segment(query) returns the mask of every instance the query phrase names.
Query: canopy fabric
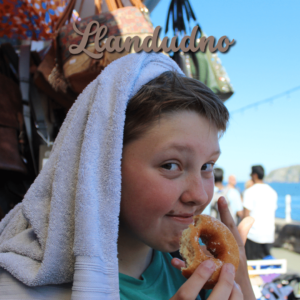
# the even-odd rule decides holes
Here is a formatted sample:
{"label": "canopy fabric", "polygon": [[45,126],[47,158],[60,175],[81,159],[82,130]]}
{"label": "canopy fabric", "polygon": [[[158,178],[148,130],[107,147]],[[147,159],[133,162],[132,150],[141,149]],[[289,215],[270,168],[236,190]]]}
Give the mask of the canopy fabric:
{"label": "canopy fabric", "polygon": [[0,37],[25,40],[29,39],[34,40],[48,40],[52,38],[53,30],[55,24],[62,13],[67,3],[67,0],[0,0]]}

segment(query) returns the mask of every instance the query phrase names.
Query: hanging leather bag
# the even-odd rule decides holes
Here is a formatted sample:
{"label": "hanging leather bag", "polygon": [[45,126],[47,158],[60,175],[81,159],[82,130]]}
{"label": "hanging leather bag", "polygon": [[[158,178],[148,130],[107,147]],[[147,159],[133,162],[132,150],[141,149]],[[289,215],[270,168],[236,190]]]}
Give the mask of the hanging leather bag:
{"label": "hanging leather bag", "polygon": [[[175,60],[186,76],[199,80],[209,87],[222,101],[225,101],[232,96],[234,92],[230,82],[230,80],[222,64],[220,59],[216,53],[211,53],[207,46],[205,52],[200,51],[196,52],[189,51],[184,53],[180,50],[171,57]],[[172,22],[172,26],[174,33],[178,33],[187,32],[185,23],[185,19],[189,22],[190,18],[196,20],[194,13],[188,0],[172,0],[170,6],[167,17],[166,30],[167,34],[170,16],[173,14]],[[200,26],[198,24],[198,34],[200,38],[205,36],[202,31]],[[196,42],[197,44],[201,41],[197,38]],[[184,19],[184,10],[186,14],[186,18]]]}
{"label": "hanging leather bag", "polygon": [[[121,53],[104,51],[101,59],[95,59],[83,52],[77,55],[72,55],[69,50],[70,45],[79,45],[81,41],[82,36],[75,33],[72,22],[64,26],[66,20],[70,20],[71,14],[75,5],[75,0],[71,0],[56,27],[56,37],[53,41],[52,46],[50,50],[51,56],[56,55],[52,62],[48,54],[47,72],[44,72],[45,77],[56,91],[67,93],[69,89],[78,94],[93,80],[97,77],[106,66],[113,61],[118,58],[128,54],[125,50]],[[132,6],[124,7],[121,1],[117,0],[105,0],[108,8],[110,12],[101,13],[101,4],[99,0],[94,1],[99,14],[83,19],[75,24],[76,28],[83,33],[87,26],[91,21],[95,21],[99,23],[99,28],[103,25],[107,26],[108,30],[107,34],[102,41],[101,46],[109,36],[121,36],[123,41],[128,37],[139,36],[142,44],[144,37],[154,34],[152,25],[144,14],[147,10],[141,0],[131,0]],[[89,37],[87,44],[85,48],[92,53],[96,53],[95,46],[95,35]],[[49,66],[53,67],[49,74]],[[44,67],[42,62],[40,70]]]}
{"label": "hanging leather bag", "polygon": [[202,82],[210,88],[222,101],[226,101],[228,99],[232,96],[234,92],[232,87],[228,76],[226,71],[222,65],[220,59],[216,53],[211,53],[207,46],[206,52],[188,52],[191,73],[192,77]]}
{"label": "hanging leather bag", "polygon": [[[125,51],[120,53],[114,52],[102,51],[103,55],[101,59],[96,59],[83,52],[77,55],[72,55],[69,50],[70,45],[79,45],[82,39],[73,29],[72,23],[61,28],[58,38],[60,60],[63,67],[63,75],[67,80],[69,85],[76,93],[80,93],[88,84],[98,76],[105,67],[113,61],[129,53]],[[122,2],[113,0],[105,0],[108,6],[109,12],[101,13],[91,17],[86,18],[75,24],[80,32],[84,32],[89,23],[93,21],[98,22],[100,28],[103,24],[109,29],[105,38],[113,36],[121,36],[123,44],[127,37],[139,36],[141,42],[148,36],[153,34],[153,28],[144,15],[145,7],[140,0],[131,1],[134,6],[123,7]],[[91,35],[85,49],[92,53],[97,53],[95,46],[95,35]],[[101,40],[101,47],[105,44],[105,39]],[[133,46],[131,52],[134,52]],[[99,11],[100,9],[98,4]]]}
{"label": "hanging leather bag", "polygon": [[0,73],[0,95],[1,93],[0,102],[0,169],[4,170],[13,171],[24,173],[28,173],[26,167],[21,157],[19,146],[19,135],[22,130],[23,125],[22,106],[22,101],[21,96],[18,85],[11,79]]}
{"label": "hanging leather bag", "polygon": [[[26,174],[27,172],[27,168],[22,158],[22,147],[24,143],[23,136],[24,132],[23,127],[24,122],[22,112],[22,99],[19,87],[13,78],[17,79],[18,76],[16,71],[18,62],[18,58],[13,47],[9,44],[3,44],[0,48],[0,128],[0,170],[13,171]],[[15,70],[15,75],[13,75],[12,70]]]}
{"label": "hanging leather bag", "polygon": [[38,66],[34,74],[33,80],[36,87],[56,102],[56,103],[67,111],[72,105],[77,98],[77,94],[69,88],[67,88],[64,93],[60,90],[55,90],[51,85],[48,80],[50,74],[56,64],[55,59],[55,51],[52,45],[46,49],[39,54],[42,60]]}

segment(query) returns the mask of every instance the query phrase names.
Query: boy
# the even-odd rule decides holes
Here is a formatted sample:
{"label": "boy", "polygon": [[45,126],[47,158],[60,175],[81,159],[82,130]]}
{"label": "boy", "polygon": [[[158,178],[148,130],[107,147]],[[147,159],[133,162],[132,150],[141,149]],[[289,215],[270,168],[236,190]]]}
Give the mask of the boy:
{"label": "boy", "polygon": [[[203,273],[211,274],[215,266],[199,268],[200,273],[187,281],[171,268],[171,256],[166,253],[178,250],[181,233],[192,221],[192,216],[201,213],[212,198],[214,185],[213,166],[220,155],[219,136],[225,130],[229,115],[224,105],[208,88],[198,81],[177,75],[172,72],[166,72],[148,83],[131,99],[127,107],[124,131],[122,169],[122,191],[119,234],[118,245],[121,299],[170,299],[175,292],[173,299],[195,299],[200,290],[198,286],[205,282]],[[222,278],[234,278],[234,272],[231,265],[225,265],[220,281],[221,283],[212,293],[209,299],[241,299],[240,289],[226,289]],[[158,269],[151,268],[151,264],[155,264]],[[180,292],[175,293],[183,283]],[[179,262],[174,259],[173,263]]]}
{"label": "boy", "polygon": [[[226,128],[229,113],[222,102],[206,87],[197,81],[183,77],[175,63],[163,54],[141,54],[126,56],[110,64],[95,81],[90,84],[72,107],[61,129],[48,162],[20,205],[0,224],[0,264],[19,280],[14,279],[8,272],[0,269],[0,282],[5,282],[0,289],[0,294],[18,299],[42,299],[37,296],[42,294],[44,299],[101,299],[105,300],[126,299],[174,299],[195,299],[215,268],[204,262],[187,281],[183,278],[179,269],[184,262],[172,258],[167,252],[178,250],[181,232],[192,222],[192,216],[201,213],[212,197],[213,183],[212,168],[220,153],[218,141],[219,136]],[[212,300],[221,299],[254,299],[248,275],[243,245],[226,205],[221,198],[219,206],[222,221],[231,229],[240,247],[241,260],[236,279],[241,289],[234,282],[234,273],[230,265],[224,266],[218,283],[208,299]]]}

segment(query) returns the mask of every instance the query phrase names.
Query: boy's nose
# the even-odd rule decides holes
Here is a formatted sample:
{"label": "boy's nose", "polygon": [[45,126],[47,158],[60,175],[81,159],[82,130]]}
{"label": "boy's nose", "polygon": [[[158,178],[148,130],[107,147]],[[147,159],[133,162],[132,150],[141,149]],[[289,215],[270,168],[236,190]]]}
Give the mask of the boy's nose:
{"label": "boy's nose", "polygon": [[206,204],[209,200],[208,195],[204,187],[203,181],[201,177],[201,176],[194,177],[189,179],[188,180],[188,181],[185,189],[181,196],[181,201],[188,204],[189,203],[192,205],[202,205]]}

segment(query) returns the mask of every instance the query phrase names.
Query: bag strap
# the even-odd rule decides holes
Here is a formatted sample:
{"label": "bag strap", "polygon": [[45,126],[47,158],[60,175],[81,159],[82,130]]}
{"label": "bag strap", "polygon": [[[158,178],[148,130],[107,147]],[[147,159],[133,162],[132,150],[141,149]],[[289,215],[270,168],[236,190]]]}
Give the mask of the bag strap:
{"label": "bag strap", "polygon": [[55,35],[58,35],[59,29],[65,25],[66,21],[70,21],[74,7],[75,7],[76,0],[70,0],[63,13],[59,19],[58,20],[54,28],[54,31]]}
{"label": "bag strap", "polygon": [[35,175],[39,174],[38,173],[38,167],[36,161],[36,156],[34,152],[33,145],[33,139],[31,122],[31,118],[33,118],[35,127],[38,134],[48,146],[54,144],[50,141],[51,137],[52,125],[48,122],[47,115],[47,98],[45,94],[41,94],[35,86],[36,85],[31,84],[30,71],[30,49],[31,45],[22,45],[20,49],[19,70],[20,86],[23,103],[23,115],[26,132],[30,149]]}
{"label": "bag strap", "polygon": [[29,98],[30,86],[30,52],[31,44],[27,45],[21,45],[20,49],[19,68],[19,82],[23,103],[23,115],[25,127],[29,145],[30,150],[33,164],[34,172],[37,177],[37,173],[38,175],[37,169],[34,152],[33,145],[32,133],[31,122],[31,115]]}
{"label": "bag strap", "polygon": [[[102,4],[101,0],[94,0],[95,6],[95,14],[100,14],[102,9]],[[83,5],[85,1],[86,0],[81,0],[80,6],[78,12],[79,16],[80,16],[82,11]]]}
{"label": "bag strap", "polygon": [[[122,2],[119,0],[105,0],[106,3],[109,11],[111,12],[118,9],[118,8],[122,8],[123,6]],[[95,0],[95,4],[96,4],[96,0]]]}
{"label": "bag strap", "polygon": [[54,28],[54,33],[53,44],[54,50],[56,54],[56,62],[59,66],[57,51],[58,51],[57,40],[60,28],[64,26],[66,22],[66,21],[70,21],[74,7],[75,7],[76,0],[70,0],[63,13],[59,19],[58,20]]}
{"label": "bag strap", "polygon": [[[191,60],[194,65],[196,74],[195,73],[195,78],[198,80],[200,80],[200,70],[197,57],[196,58],[196,53],[191,51],[188,51],[187,56],[188,54],[191,58]],[[196,41],[197,39],[198,32],[200,34],[199,38],[200,38],[204,35],[203,34],[202,30],[199,24],[197,24],[198,28],[198,30],[196,36]]]}
{"label": "bag strap", "polygon": [[47,117],[48,113],[47,109],[48,103],[47,96],[44,94],[38,91],[38,89],[33,85],[31,85],[30,93],[30,97],[32,106],[32,114],[37,132],[39,135],[48,146],[52,144],[53,143],[51,140],[52,124],[49,122]]}
{"label": "bag strap", "polygon": [[[108,7],[109,11],[113,11],[119,9],[119,8],[123,8],[124,6],[121,0],[105,0],[106,3]],[[145,11],[146,10],[146,6],[143,4],[141,0],[130,0],[131,4],[135,7],[141,10],[141,11]],[[96,1],[101,1],[99,0],[94,0],[96,6]]]}
{"label": "bag strap", "polygon": [[[100,0],[94,0],[95,8],[95,12],[96,14],[100,14],[102,10],[102,1]],[[85,0],[82,0],[82,4],[84,1]],[[80,13],[79,14],[80,16]]]}
{"label": "bag strap", "polygon": [[143,13],[144,11],[147,12],[148,10],[141,0],[130,0],[130,1],[132,4],[134,6],[141,10]]}
{"label": "bag strap", "polygon": [[167,14],[166,26],[165,33],[169,32],[168,31],[169,25],[169,20],[172,13],[172,26],[174,34],[176,34],[176,32],[183,32],[187,33],[187,32],[184,19],[183,11],[183,7],[186,13],[186,18],[188,22],[188,24],[191,18],[195,20],[196,22],[196,18],[191,6],[189,2],[189,0],[172,0]]}

